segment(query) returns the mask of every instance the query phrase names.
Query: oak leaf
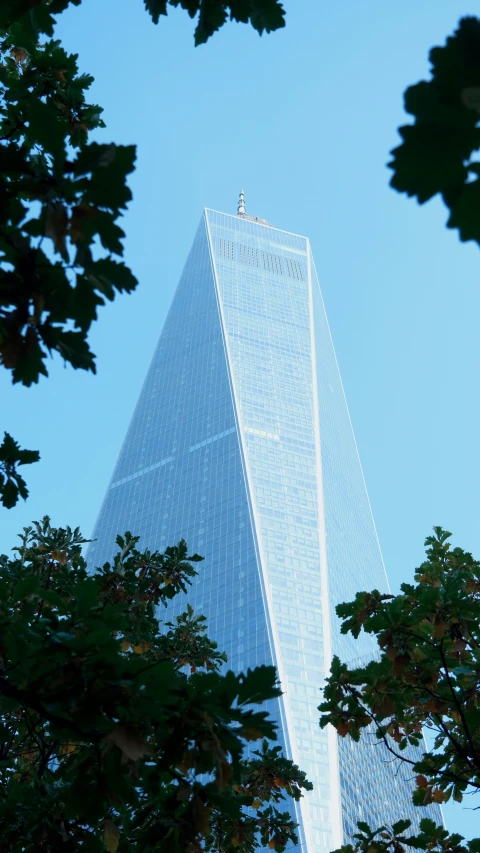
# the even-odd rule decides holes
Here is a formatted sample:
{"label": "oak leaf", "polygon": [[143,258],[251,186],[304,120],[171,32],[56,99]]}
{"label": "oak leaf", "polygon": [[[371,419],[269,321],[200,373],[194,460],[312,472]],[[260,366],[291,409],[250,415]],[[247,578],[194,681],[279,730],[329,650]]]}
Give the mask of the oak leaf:
{"label": "oak leaf", "polygon": [[121,835],[119,828],[110,820],[108,819],[104,821],[104,833],[103,838],[105,847],[108,853],[116,853]]}
{"label": "oak leaf", "polygon": [[446,796],[444,792],[440,789],[439,788],[435,788],[432,792],[432,798],[435,803],[441,803],[445,802],[446,798]]}
{"label": "oak leaf", "polygon": [[152,754],[152,749],[142,737],[135,732],[122,725],[119,725],[110,733],[109,738],[130,760],[135,761],[147,754]]}

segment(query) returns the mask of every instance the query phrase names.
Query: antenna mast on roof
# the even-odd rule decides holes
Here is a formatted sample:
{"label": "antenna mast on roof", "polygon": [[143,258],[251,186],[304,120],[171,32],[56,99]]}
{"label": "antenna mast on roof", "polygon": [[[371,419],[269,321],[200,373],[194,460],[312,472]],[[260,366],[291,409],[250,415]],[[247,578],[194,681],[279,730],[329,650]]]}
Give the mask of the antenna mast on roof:
{"label": "antenna mast on roof", "polygon": [[237,209],[237,215],[244,216],[246,215],[245,199],[244,192],[242,189],[239,196],[239,199]]}

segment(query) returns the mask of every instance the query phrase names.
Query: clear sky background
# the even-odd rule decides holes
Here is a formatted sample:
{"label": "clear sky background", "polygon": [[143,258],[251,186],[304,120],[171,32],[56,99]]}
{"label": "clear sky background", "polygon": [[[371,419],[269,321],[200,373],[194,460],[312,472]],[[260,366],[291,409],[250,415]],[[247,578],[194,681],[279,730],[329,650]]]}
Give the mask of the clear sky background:
{"label": "clear sky background", "polygon": [[[407,120],[402,104],[403,89],[428,75],[427,51],[453,30],[460,16],[479,12],[474,0],[389,3],[384,0],[286,0],[287,28],[261,39],[249,26],[230,24],[199,49],[193,47],[193,23],[184,12],[174,11],[155,28],[138,0],[85,0],[64,14],[58,31],[68,50],[79,53],[81,69],[95,76],[91,100],[104,106],[107,128],[99,139],[138,145],[137,169],[130,183],[135,197],[125,218],[126,258],[141,282],[137,291],[104,308],[90,338],[98,358],[98,376],[73,371],[54,359],[49,379],[32,389],[10,386],[6,371],[0,372],[1,424],[27,448],[40,448],[42,462],[25,470],[31,492],[27,503],[0,513],[0,553],[10,550],[21,527],[48,512],[56,525],[77,525],[90,534],[204,205],[234,213],[240,188],[246,191],[247,210],[283,229],[310,236],[389,577],[395,590],[422,560],[424,538],[435,523],[452,530],[455,543],[480,555],[479,497],[480,465],[479,250],[445,229],[446,210],[439,201],[422,207],[389,189],[388,153],[398,142],[396,128]],[[471,836],[480,834],[468,804],[445,809],[449,827]]]}

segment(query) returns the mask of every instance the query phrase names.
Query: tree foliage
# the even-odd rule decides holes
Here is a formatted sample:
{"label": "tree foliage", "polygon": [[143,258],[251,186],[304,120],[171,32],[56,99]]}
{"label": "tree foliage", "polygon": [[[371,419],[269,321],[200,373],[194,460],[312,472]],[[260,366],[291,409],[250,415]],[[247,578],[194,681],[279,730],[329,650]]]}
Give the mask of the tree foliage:
{"label": "tree foliage", "polygon": [[20,448],[19,444],[9,434],[5,432],[3,441],[0,447],[0,494],[4,506],[10,508],[14,506],[20,496],[26,499],[28,495],[28,490],[25,481],[19,472],[18,467],[22,465],[38,461],[39,457],[38,451],[33,451]]}
{"label": "tree foliage", "polygon": [[[47,518],[24,531],[14,558],[0,557],[0,722],[2,746],[0,756],[0,849],[52,853],[59,850],[114,851],[217,851],[251,853],[261,843],[280,851],[297,836],[285,798],[299,799],[303,790],[311,788],[303,773],[268,742],[275,737],[274,725],[259,705],[280,695],[273,667],[260,667],[240,675],[218,670],[226,658],[206,636],[204,620],[190,609],[172,623],[159,624],[158,609],[191,582],[199,556],[189,556],[184,540],[162,553],[138,552],[137,539],[129,534],[116,538],[119,550],[112,563],[88,575],[80,547],[85,543],[78,529],[53,529]],[[260,747],[247,755],[244,747],[257,741]]]}
{"label": "tree foliage", "polygon": [[391,826],[382,826],[372,831],[369,825],[363,821],[358,822],[358,832],[353,835],[353,843],[347,843],[334,853],[405,853],[410,849],[432,851],[436,853],[477,853],[480,849],[480,839],[474,839],[466,843],[461,835],[457,833],[450,834],[443,826],[438,825],[431,819],[425,818],[420,821],[420,831],[415,835],[410,833],[411,821],[406,819],[397,821]]}
{"label": "tree foliage", "polygon": [[[261,36],[265,32],[269,33],[285,26],[285,11],[280,0],[143,0],[145,8],[156,25],[162,16],[167,16],[169,8],[180,8],[186,11],[190,17],[197,19],[194,37],[196,45],[204,43],[229,20],[251,25]],[[21,21],[23,27],[30,27],[32,32],[46,32],[53,27],[56,15],[62,12],[70,5],[80,5],[81,0],[3,0],[0,16],[0,26],[9,27]]]}
{"label": "tree foliage", "polygon": [[[398,596],[381,594],[378,590],[357,593],[355,601],[337,606],[337,613],[343,619],[342,632],[358,637],[362,630],[375,636],[380,650],[379,658],[353,670],[335,656],[324,694],[321,727],[331,723],[342,737],[350,736],[357,741],[366,729],[374,728],[378,737],[397,758],[411,765],[416,784],[412,801],[418,806],[445,802],[450,799],[461,802],[466,791],[479,792],[480,785],[480,563],[469,553],[449,543],[450,534],[438,526],[426,541],[426,561],[415,571],[415,584],[404,583]],[[371,831],[367,824],[360,824],[354,849],[400,853],[404,845],[447,852],[466,849],[461,836],[449,834],[429,820],[423,820],[419,836],[406,837],[409,821]],[[417,759],[406,752],[408,745],[423,747],[423,727],[430,729],[434,748],[428,753],[421,748]],[[472,851],[480,851],[480,839],[475,839],[466,846]],[[343,853],[351,853],[353,847],[347,846]]]}
{"label": "tree foliage", "polygon": [[390,165],[394,173],[390,184],[397,190],[417,199],[420,204],[439,194],[449,210],[448,227],[457,229],[462,241],[473,240],[480,244],[480,160],[474,156],[480,146],[480,19],[468,16],[461,20],[457,29],[443,47],[435,47],[430,51],[431,78],[408,88],[405,93],[405,110],[414,116],[414,123],[399,128],[403,143],[392,151],[393,159]]}
{"label": "tree foliage", "polygon": [[195,44],[199,45],[204,43],[229,20],[249,24],[261,35],[265,32],[271,32],[285,26],[285,14],[282,4],[277,0],[232,0],[228,3],[224,0],[144,0],[145,6],[155,24],[159,22],[160,16],[168,14],[168,7],[180,7],[188,12],[191,18],[197,17],[197,22],[194,34]]}
{"label": "tree foliage", "polygon": [[[37,382],[40,374],[47,375],[46,356],[56,351],[74,367],[95,371],[94,357],[87,344],[87,334],[100,305],[114,298],[115,292],[132,291],[138,283],[129,269],[119,260],[123,253],[123,232],[117,223],[132,196],[125,179],[134,169],[135,147],[88,142],[89,132],[104,127],[100,106],[86,102],[86,93],[94,78],[78,71],[77,55],[68,54],[53,37],[55,16],[69,5],[69,0],[9,0],[0,13],[0,356],[2,364],[12,371],[13,381],[28,385]],[[198,18],[196,42],[205,41],[228,18],[251,23],[260,33],[284,25],[283,6],[276,0],[234,0],[230,3],[203,0],[145,0],[154,22],[167,13],[168,6],[180,6]]]}
{"label": "tree foliage", "polygon": [[46,360],[48,353],[57,352],[75,368],[95,370],[94,357],[88,346],[87,335],[99,305],[114,297],[115,291],[132,291],[137,283],[133,275],[117,258],[123,254],[122,233],[117,222],[132,195],[126,185],[126,176],[133,170],[135,155],[134,146],[101,145],[87,141],[88,132],[103,125],[100,107],[86,102],[84,94],[93,81],[89,75],[79,75],[76,56],[67,54],[58,42],[51,39],[39,44],[19,35],[19,24],[4,35],[0,50],[0,81],[3,91],[0,125],[2,168],[0,180],[0,355],[3,365],[12,372],[13,381],[29,385],[38,381],[40,374],[47,375]]}
{"label": "tree foliage", "polygon": [[[134,169],[135,147],[89,141],[90,132],[104,127],[102,108],[87,101],[86,94],[94,78],[79,71],[77,54],[68,54],[53,36],[57,15],[81,0],[4,0],[0,9],[0,364],[10,371],[13,381],[29,386],[47,374],[47,358],[56,352],[71,366],[95,372],[95,357],[88,345],[88,333],[100,307],[120,292],[132,292],[138,284],[134,275],[122,260],[124,233],[118,223],[132,197],[126,179]],[[172,7],[179,6],[197,19],[195,44],[203,43],[229,19],[249,23],[261,34],[284,26],[284,10],[279,0],[145,0],[145,5],[155,23]],[[5,507],[28,495],[24,481],[14,492],[11,477],[5,494],[5,480],[0,477],[0,496]]]}

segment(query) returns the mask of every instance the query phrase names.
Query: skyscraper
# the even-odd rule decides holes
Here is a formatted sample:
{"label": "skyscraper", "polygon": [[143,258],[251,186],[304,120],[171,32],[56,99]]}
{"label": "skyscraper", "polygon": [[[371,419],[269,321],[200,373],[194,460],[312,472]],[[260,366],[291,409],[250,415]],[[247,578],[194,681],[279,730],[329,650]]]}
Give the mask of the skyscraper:
{"label": "skyscraper", "polygon": [[[99,564],[110,557],[116,533],[129,529],[141,536],[141,546],[161,549],[182,537],[206,558],[187,597],[196,610],[208,616],[209,635],[227,652],[230,666],[237,671],[265,663],[276,665],[285,695],[270,708],[278,722],[281,744],[314,783],[314,791],[303,799],[296,813],[302,853],[327,853],[337,847],[359,819],[368,819],[372,826],[407,815],[419,819],[410,804],[410,790],[382,747],[339,743],[335,732],[319,730],[319,691],[334,651],[344,660],[375,654],[370,636],[355,641],[341,634],[334,605],[353,598],[357,590],[388,587],[383,563],[308,239],[276,228],[259,218],[247,216],[242,192],[236,216],[205,209],[142,390],[94,532],[97,541],[90,549],[89,562]],[[169,617],[185,610],[184,596],[173,602]]]}

